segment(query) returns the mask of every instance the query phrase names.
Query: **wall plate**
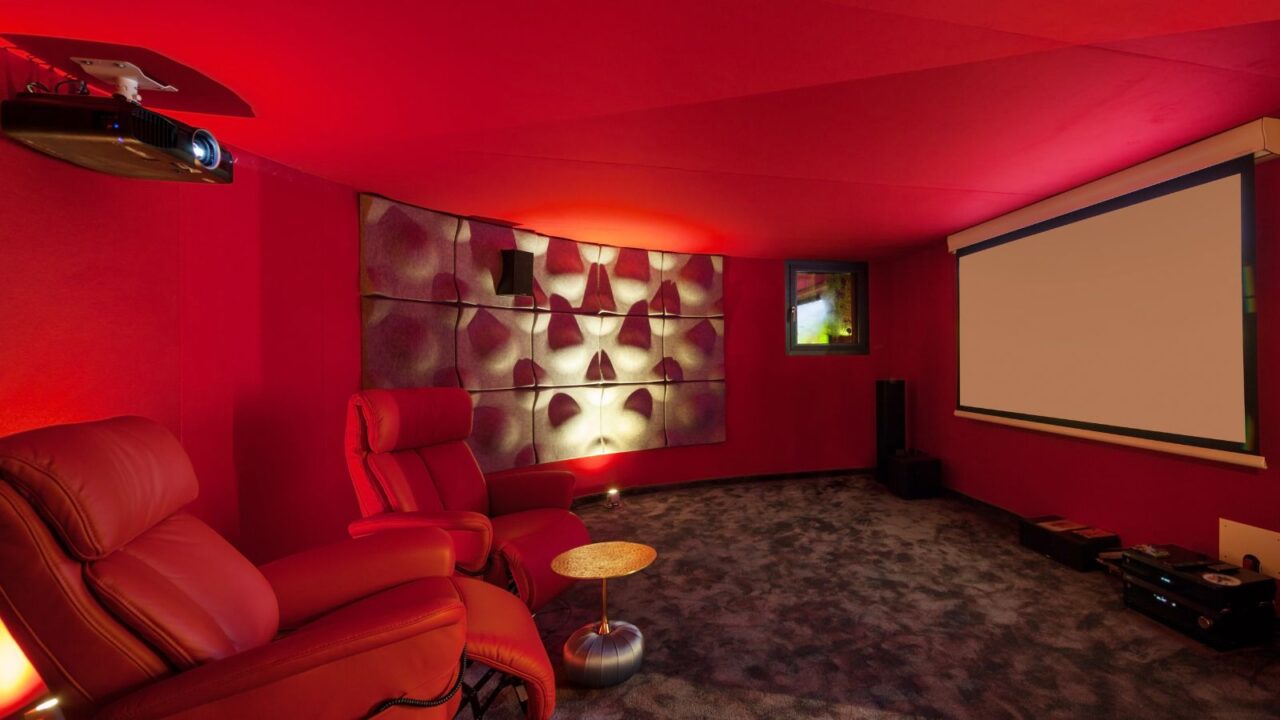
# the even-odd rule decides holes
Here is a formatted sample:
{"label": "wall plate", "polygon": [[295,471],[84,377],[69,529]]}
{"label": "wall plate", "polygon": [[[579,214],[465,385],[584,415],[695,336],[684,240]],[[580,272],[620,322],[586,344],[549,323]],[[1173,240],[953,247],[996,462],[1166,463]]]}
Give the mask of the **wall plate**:
{"label": "wall plate", "polygon": [[1261,564],[1261,572],[1268,576],[1280,579],[1280,533],[1233,521],[1220,517],[1219,528],[1219,560],[1235,565],[1240,565],[1244,554],[1251,554],[1257,557]]}

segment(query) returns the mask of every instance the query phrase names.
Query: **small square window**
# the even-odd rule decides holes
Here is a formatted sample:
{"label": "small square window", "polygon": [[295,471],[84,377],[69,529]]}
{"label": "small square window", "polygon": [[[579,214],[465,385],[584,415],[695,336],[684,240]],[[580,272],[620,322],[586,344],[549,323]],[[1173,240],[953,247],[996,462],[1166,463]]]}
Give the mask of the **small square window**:
{"label": "small square window", "polygon": [[867,325],[867,263],[804,261],[787,261],[787,333],[789,354],[867,354],[869,350],[869,337]]}

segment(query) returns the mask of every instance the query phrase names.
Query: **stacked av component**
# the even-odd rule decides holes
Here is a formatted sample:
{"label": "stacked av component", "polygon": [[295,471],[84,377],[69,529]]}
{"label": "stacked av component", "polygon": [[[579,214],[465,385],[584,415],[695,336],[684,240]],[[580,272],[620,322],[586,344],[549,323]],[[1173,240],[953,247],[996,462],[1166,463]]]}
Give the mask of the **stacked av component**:
{"label": "stacked av component", "polygon": [[1275,582],[1272,578],[1172,545],[1144,545],[1123,551],[1121,564],[1125,604],[1214,648],[1225,649],[1266,643],[1270,640],[1275,622]]}

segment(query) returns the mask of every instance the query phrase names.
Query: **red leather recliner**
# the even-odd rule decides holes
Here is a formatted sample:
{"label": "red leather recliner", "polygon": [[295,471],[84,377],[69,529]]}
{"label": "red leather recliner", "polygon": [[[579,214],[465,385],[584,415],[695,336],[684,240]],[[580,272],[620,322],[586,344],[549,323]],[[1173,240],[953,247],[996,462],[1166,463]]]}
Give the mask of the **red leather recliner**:
{"label": "red leather recliner", "polygon": [[[453,548],[444,532],[428,528],[404,529],[309,550],[257,569],[202,521],[179,510],[198,495],[196,478],[186,454],[173,436],[153,421],[130,417],[34,430],[0,439],[0,617],[54,694],[67,718],[379,717],[451,718],[464,697],[458,692],[435,708],[380,707],[384,701],[404,697],[438,699],[460,684],[460,658],[466,643],[469,655],[527,679],[530,718],[549,718],[554,708],[554,683],[546,653],[520,601],[481,582],[453,577]],[[468,621],[468,611],[479,617],[502,617],[502,621]],[[510,617],[524,618],[525,626],[513,626]]]}
{"label": "red leather recliner", "polygon": [[459,569],[470,574],[483,574],[491,582],[504,586],[513,580],[517,593],[534,612],[574,583],[550,570],[550,562],[559,552],[591,542],[583,521],[569,510],[574,480],[570,472],[541,470],[516,471],[485,477],[465,441],[472,431],[472,399],[465,390],[453,388],[416,388],[412,389],[370,389],[354,395],[349,402],[346,441],[349,468],[364,519],[353,522],[348,530],[355,537],[397,527],[432,527],[446,530],[453,540]]}

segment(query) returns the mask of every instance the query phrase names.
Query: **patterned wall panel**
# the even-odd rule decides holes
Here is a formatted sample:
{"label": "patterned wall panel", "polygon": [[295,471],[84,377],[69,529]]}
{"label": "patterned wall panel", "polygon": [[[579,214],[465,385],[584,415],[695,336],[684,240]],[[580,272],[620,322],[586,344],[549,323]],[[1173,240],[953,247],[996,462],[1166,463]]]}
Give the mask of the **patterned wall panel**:
{"label": "patterned wall panel", "polygon": [[601,448],[603,452],[614,452],[665,447],[666,443],[666,421],[664,407],[667,386],[662,382],[640,385],[604,385],[601,400]]}
{"label": "patterned wall panel", "polygon": [[396,387],[459,386],[459,381],[455,366],[455,334],[459,311],[459,306],[378,298],[363,298],[362,304],[363,338],[362,347],[363,387],[392,388]]}
{"label": "patterned wall panel", "polygon": [[456,273],[459,298],[462,303],[495,307],[515,307],[532,308],[536,299],[523,296],[504,296],[496,294],[496,288],[501,276],[501,250],[518,249],[533,253],[537,257],[545,254],[548,238],[528,231],[472,220],[462,220],[457,234],[456,249]]}
{"label": "patterned wall panel", "polygon": [[662,253],[661,304],[665,315],[673,316],[700,317],[723,316],[723,260],[721,256]]}
{"label": "patterned wall panel", "polygon": [[599,258],[600,246],[559,238],[549,238],[544,253],[534,255],[534,281],[541,294],[535,293],[538,308],[559,312],[597,312],[598,302],[592,277]]}
{"label": "patterned wall panel", "polygon": [[602,380],[610,382],[629,383],[645,383],[663,380],[663,318],[640,315],[606,316],[601,318],[601,345],[599,362]]}
{"label": "patterned wall panel", "polygon": [[721,442],[725,441],[725,383],[721,382],[709,382],[668,383],[665,406],[667,444],[672,447],[679,446]]}
{"label": "patterned wall panel", "polygon": [[535,392],[531,390],[506,390],[471,393],[475,407],[472,434],[467,440],[483,471],[488,472],[534,464],[536,460],[531,419],[534,411]]}
{"label": "patterned wall panel", "polygon": [[662,309],[660,293],[662,268],[662,252],[629,248],[617,248],[602,245],[599,264],[596,270],[595,283],[599,297],[598,304],[601,312],[634,315],[661,314]]}
{"label": "patterned wall panel", "polygon": [[600,349],[601,318],[597,316],[562,312],[537,313],[533,328],[532,347],[538,385],[549,387],[582,385],[601,381],[597,359]]}
{"label": "patterned wall panel", "polygon": [[[370,387],[461,386],[472,392],[476,408],[471,446],[485,472],[603,453],[723,441],[725,436],[723,258],[582,243],[473,219],[462,219],[370,196],[361,196],[364,385]],[[534,297],[497,296],[502,249],[521,249],[534,255]]]}
{"label": "patterned wall panel", "polygon": [[445,302],[457,301],[458,297],[454,274],[454,242],[459,225],[458,218],[390,201],[380,197],[365,195],[360,197],[363,221],[361,232],[361,294],[366,295]]}
{"label": "patterned wall panel", "polygon": [[538,391],[534,409],[533,434],[538,462],[548,462],[595,455],[601,453],[601,410],[602,386],[583,386],[559,388]]}
{"label": "patterned wall panel", "polygon": [[720,318],[689,318],[665,317],[662,326],[663,363],[666,379],[671,382],[724,379],[724,345],[723,341],[724,321]]}
{"label": "patterned wall panel", "polygon": [[535,319],[534,313],[525,310],[462,306],[456,338],[457,346],[457,365],[462,387],[475,390],[485,390],[530,387],[536,383],[530,339]]}

